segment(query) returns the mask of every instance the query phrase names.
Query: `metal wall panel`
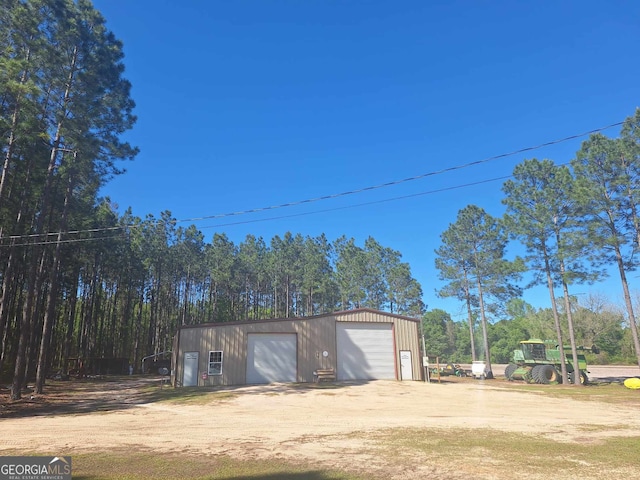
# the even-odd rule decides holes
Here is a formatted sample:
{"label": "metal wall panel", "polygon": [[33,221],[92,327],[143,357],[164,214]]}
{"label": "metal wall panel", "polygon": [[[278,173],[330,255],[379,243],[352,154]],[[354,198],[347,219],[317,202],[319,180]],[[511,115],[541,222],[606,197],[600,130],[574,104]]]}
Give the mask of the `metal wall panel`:
{"label": "metal wall panel", "polygon": [[419,380],[423,379],[422,358],[420,345],[419,328],[419,324],[417,321],[399,320],[394,323],[394,332],[396,345],[397,365],[400,365],[400,351],[404,350],[411,352],[413,379]]}

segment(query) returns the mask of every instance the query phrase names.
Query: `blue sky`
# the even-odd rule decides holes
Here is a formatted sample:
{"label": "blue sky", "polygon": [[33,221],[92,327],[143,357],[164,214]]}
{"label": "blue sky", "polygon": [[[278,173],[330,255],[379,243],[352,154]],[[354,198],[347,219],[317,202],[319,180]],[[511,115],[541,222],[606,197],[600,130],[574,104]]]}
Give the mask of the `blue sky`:
{"label": "blue sky", "polygon": [[[138,123],[125,137],[141,151],[135,161],[123,165],[128,171],[107,184],[103,191],[124,211],[129,205],[139,217],[168,210],[185,226],[194,223],[210,241],[215,232],[225,233],[237,244],[249,233],[269,240],[288,231],[313,236],[325,233],[331,241],[344,234],[362,245],[368,236],[402,253],[422,287],[428,308],[445,308],[457,319],[463,318],[456,301],[438,299],[434,292],[441,287],[433,262],[440,235],[467,204],[477,204],[496,217],[503,213],[500,177],[511,175],[514,166],[527,158],[549,158],[561,164],[570,160],[586,137],[533,151],[352,195],[263,212],[216,219],[190,220],[337,194],[451,168],[624,121],[639,106],[640,82],[637,48],[640,43],[640,4],[634,1],[513,2],[509,1],[295,1],[95,0],[95,7],[104,14],[109,28],[124,42],[126,76],[132,83]],[[620,304],[619,282],[573,287],[577,293],[602,292]],[[549,306],[548,294],[542,289],[527,290],[523,298],[537,307]],[[616,137],[619,127],[604,132]]]}

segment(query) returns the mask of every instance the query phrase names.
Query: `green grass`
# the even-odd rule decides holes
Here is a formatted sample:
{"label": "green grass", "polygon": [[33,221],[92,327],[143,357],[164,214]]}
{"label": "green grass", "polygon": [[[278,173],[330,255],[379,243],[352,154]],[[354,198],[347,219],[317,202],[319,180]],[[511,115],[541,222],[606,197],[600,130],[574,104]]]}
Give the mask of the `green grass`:
{"label": "green grass", "polygon": [[230,400],[237,397],[240,394],[229,391],[218,390],[214,387],[183,387],[175,389],[172,386],[160,388],[156,386],[147,386],[143,391],[143,397],[146,402],[152,403],[174,403],[194,405],[203,405],[217,402]]}
{"label": "green grass", "polygon": [[[233,391],[225,390],[220,387],[186,387],[174,388],[170,386],[165,386],[162,388],[156,385],[148,385],[141,390],[145,401],[152,402],[159,402],[174,403],[196,405],[201,405],[234,399],[243,394]],[[288,391],[292,390],[296,391],[319,390],[327,391],[328,394],[332,394],[330,391],[345,388],[341,385],[325,383],[319,384],[297,383],[288,386]],[[284,392],[268,392],[263,395],[270,396],[275,396],[280,395]]]}
{"label": "green grass", "polygon": [[640,391],[628,389],[622,385],[610,383],[606,384],[591,384],[583,386],[563,385],[549,385],[529,384],[517,382],[509,382],[502,385],[495,385],[501,388],[507,388],[527,392],[536,392],[552,398],[565,398],[583,401],[596,401],[620,405],[626,405],[632,407],[640,407]]}
{"label": "green grass", "polygon": [[187,454],[183,455],[173,454],[167,455],[152,453],[123,451],[119,453],[114,452],[76,455],[72,456],[73,476],[74,480],[171,480],[182,479],[205,480],[248,480],[252,479],[281,480],[363,480],[372,476],[363,477],[306,465],[297,465],[278,460],[239,460],[220,455],[199,455]]}
{"label": "green grass", "polygon": [[639,437],[594,438],[588,430],[582,438],[569,441],[555,441],[540,435],[508,433],[490,429],[447,429],[401,428],[374,432],[355,432],[348,436],[367,441],[361,452],[387,465],[383,469],[362,467],[369,471],[366,475],[345,471],[339,471],[316,464],[288,461],[280,458],[264,459],[247,458],[239,459],[217,454],[199,455],[190,452],[165,454],[154,452],[126,450],[72,455],[73,479],[94,480],[167,480],[172,479],[217,480],[365,480],[389,478],[389,472],[400,472],[418,462],[428,467],[432,474],[429,479],[473,478],[480,479],[502,479],[521,478],[587,479],[606,478],[634,478],[639,464],[638,453]]}
{"label": "green grass", "polygon": [[375,434],[375,444],[388,458],[393,459],[400,465],[411,459],[458,461],[460,470],[466,469],[477,474],[484,471],[503,472],[500,476],[488,478],[598,478],[598,471],[602,478],[633,478],[640,463],[638,456],[640,436],[607,438],[595,440],[586,433],[582,439],[571,438],[572,442],[561,442],[549,439],[540,435],[507,433],[490,429],[395,429]]}

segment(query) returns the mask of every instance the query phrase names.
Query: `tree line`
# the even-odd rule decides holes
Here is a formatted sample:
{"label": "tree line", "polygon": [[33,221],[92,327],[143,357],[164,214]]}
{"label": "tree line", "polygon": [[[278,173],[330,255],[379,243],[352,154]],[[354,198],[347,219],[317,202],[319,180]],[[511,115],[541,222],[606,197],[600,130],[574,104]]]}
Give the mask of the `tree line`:
{"label": "tree line", "polygon": [[[441,245],[437,250],[436,264],[440,278],[447,283],[439,292],[440,296],[458,298],[466,308],[470,340],[475,338],[475,328],[481,328],[480,343],[490,376],[492,358],[490,337],[491,319],[499,319],[510,299],[517,298],[523,290],[519,283],[525,271],[534,274],[530,286],[541,284],[547,286],[554,329],[553,337],[562,346],[566,340],[572,349],[573,364],[577,365],[578,329],[571,293],[575,285],[595,282],[603,278],[608,268],[612,268],[618,275],[624,300],[625,314],[619,321],[628,327],[637,362],[640,366],[640,344],[636,317],[627,275],[638,267],[638,248],[640,244],[640,109],[634,115],[626,119],[619,138],[610,138],[600,133],[591,134],[568,164],[557,165],[551,160],[528,159],[516,166],[512,176],[502,187],[506,212],[501,218],[493,217],[479,206],[469,205],[459,212],[456,220],[441,235]],[[510,240],[517,240],[525,247],[526,255],[509,260],[504,257]],[[471,357],[475,360],[480,356],[475,349],[475,341],[470,341]],[[568,379],[564,357],[562,363],[562,377]],[[558,289],[563,293],[560,297],[555,296]]]}
{"label": "tree line", "polygon": [[[635,354],[631,331],[619,306],[610,303],[608,299],[598,294],[591,294],[585,297],[573,296],[570,300],[572,315],[575,321],[575,335],[577,344],[589,347],[596,344],[599,348],[599,354],[587,353],[588,364],[626,364],[635,362]],[[517,348],[519,341],[532,338],[553,339],[556,334],[552,308],[535,308],[518,298],[509,301],[505,308],[501,319],[488,324],[488,340],[491,345],[491,358],[494,363],[506,364],[511,362],[513,350]],[[472,362],[471,345],[474,341],[479,346],[483,341],[481,332],[476,329],[472,343],[469,333],[467,322],[453,320],[450,313],[441,309],[434,309],[425,313],[422,321],[425,340],[426,352],[433,363],[437,357],[441,363],[468,363]],[[566,329],[566,316],[562,306],[559,311],[562,328]],[[561,306],[564,299],[559,298]]]}

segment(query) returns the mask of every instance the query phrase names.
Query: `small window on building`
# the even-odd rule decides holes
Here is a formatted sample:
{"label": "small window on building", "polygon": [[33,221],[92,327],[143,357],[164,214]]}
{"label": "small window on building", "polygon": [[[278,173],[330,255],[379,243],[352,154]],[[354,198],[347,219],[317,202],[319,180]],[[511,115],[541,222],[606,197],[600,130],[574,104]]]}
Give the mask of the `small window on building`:
{"label": "small window on building", "polygon": [[222,375],[222,367],[223,351],[209,351],[208,375]]}

